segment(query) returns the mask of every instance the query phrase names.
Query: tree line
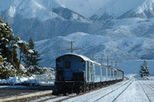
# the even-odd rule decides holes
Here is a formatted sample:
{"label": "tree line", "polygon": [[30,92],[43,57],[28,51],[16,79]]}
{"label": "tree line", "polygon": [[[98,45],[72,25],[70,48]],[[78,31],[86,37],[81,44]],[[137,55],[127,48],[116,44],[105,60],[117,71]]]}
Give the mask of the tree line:
{"label": "tree line", "polygon": [[42,71],[40,67],[39,66],[39,61],[41,60],[40,55],[36,49],[35,48],[35,44],[33,40],[31,39],[27,42],[23,40],[19,37],[14,35],[12,30],[11,27],[0,18],[0,78],[7,78],[11,76],[20,75],[20,76],[22,75],[29,76],[33,74],[42,73]]}

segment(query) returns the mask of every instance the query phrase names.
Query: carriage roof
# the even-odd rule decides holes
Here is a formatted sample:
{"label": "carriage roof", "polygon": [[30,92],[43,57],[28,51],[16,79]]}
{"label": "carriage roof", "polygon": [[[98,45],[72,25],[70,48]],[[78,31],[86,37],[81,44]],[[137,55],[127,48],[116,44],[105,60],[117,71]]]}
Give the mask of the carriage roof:
{"label": "carriage roof", "polygon": [[98,65],[102,65],[98,63],[85,56],[79,54],[73,53],[67,53],[65,54],[60,56],[56,59],[66,56],[71,56],[69,55],[79,57],[85,61],[88,61]]}

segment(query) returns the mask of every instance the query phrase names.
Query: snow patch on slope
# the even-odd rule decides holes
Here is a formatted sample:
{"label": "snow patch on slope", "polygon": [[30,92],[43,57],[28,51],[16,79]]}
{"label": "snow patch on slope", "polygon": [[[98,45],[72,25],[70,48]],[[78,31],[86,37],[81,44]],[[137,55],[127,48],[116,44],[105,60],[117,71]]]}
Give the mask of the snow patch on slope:
{"label": "snow patch on slope", "polygon": [[6,5],[5,7],[1,6],[0,9],[1,13],[3,11],[8,11],[8,16],[13,18],[14,17],[18,14],[21,15],[26,18],[37,18],[42,21],[49,19],[51,19],[57,17],[58,17],[57,14],[56,15],[53,11],[52,13],[52,8],[61,6],[59,5],[58,4],[55,0],[54,1],[52,0],[53,1],[47,0],[23,0],[25,1],[21,0],[11,0],[9,1],[1,1],[1,4],[0,5]]}
{"label": "snow patch on slope", "polygon": [[14,17],[16,12],[16,8],[13,6],[11,6],[8,11],[8,13],[10,17]]}
{"label": "snow patch on slope", "polygon": [[[35,0],[36,1],[32,0],[31,1],[27,1],[27,4],[26,2],[20,5],[19,4],[18,10],[18,14],[19,14],[25,17],[26,15],[26,18],[39,18],[40,20],[44,20],[51,19],[57,17],[57,15],[53,12],[47,10],[44,6],[40,4]],[[27,6],[28,4],[28,8]],[[26,8],[28,9],[25,9]]]}
{"label": "snow patch on slope", "polygon": [[80,32],[76,32],[78,33],[73,33],[67,36],[59,36],[55,38],[41,41],[36,42],[37,48],[40,53],[43,53],[42,59],[46,59],[42,61],[43,66],[44,65],[50,65],[54,66],[52,62],[55,62],[55,58],[60,55],[65,53],[70,52],[66,49],[70,48],[70,41],[74,41],[74,47],[80,49],[75,51],[76,52],[80,54],[86,55],[86,56],[90,57],[92,56],[96,58],[92,60],[94,60],[100,62],[101,57],[103,56],[108,54],[109,55],[116,59],[135,59],[144,57],[148,58],[152,58],[148,54],[150,53],[152,57],[154,53],[152,53],[154,49],[154,44],[153,46],[154,40],[147,38],[130,36],[131,37],[125,36],[127,37],[121,37],[118,39],[113,39],[112,37],[108,36],[94,35],[86,33]]}
{"label": "snow patch on slope", "polygon": [[145,11],[149,11],[149,12],[153,13],[154,9],[154,0],[146,0],[141,6],[137,8],[137,13],[144,13]]}
{"label": "snow patch on slope", "polygon": [[130,17],[134,17],[149,18],[154,17],[154,0],[144,0],[144,2],[140,5],[135,8],[130,10],[122,15],[121,17],[125,17],[126,18]]}

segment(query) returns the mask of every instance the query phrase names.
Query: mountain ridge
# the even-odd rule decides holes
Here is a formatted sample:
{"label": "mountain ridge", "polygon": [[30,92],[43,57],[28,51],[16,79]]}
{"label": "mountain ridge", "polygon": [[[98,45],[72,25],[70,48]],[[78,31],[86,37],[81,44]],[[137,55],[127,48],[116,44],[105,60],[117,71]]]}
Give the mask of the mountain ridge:
{"label": "mountain ridge", "polygon": [[[19,7],[14,7],[10,4],[14,1],[20,4],[20,1],[14,0],[5,0],[9,2],[5,8],[5,9],[0,7],[0,14],[4,16],[1,16],[12,25],[14,33],[20,36],[26,40],[32,38],[36,41],[37,47],[40,52],[44,54],[42,57],[45,59],[42,63],[42,65],[50,65],[51,61],[55,61],[52,59],[66,51],[62,50],[59,51],[58,49],[64,49],[69,47],[68,44],[70,40],[74,40],[79,48],[85,48],[85,50],[80,50],[76,52],[89,56],[88,57],[92,55],[99,56],[105,51],[110,52],[114,51],[115,54],[112,56],[116,56],[120,57],[120,54],[123,58],[148,59],[153,59],[154,53],[153,55],[154,46],[151,44],[154,43],[153,37],[154,31],[153,29],[154,25],[153,7],[154,9],[153,0],[126,0],[128,1],[118,0],[113,2],[113,0],[98,0],[99,4],[97,4],[92,0],[82,0],[74,1],[74,5],[72,0],[57,0],[52,1],[48,0],[37,0],[21,1],[25,4],[19,6],[20,9],[16,9]],[[55,6],[51,7],[54,1],[56,2]],[[26,5],[25,2],[29,2],[31,4]],[[48,57],[51,55],[54,57],[52,58]],[[90,3],[91,7],[87,7]],[[140,9],[143,12],[139,12]],[[25,9],[26,6],[28,9]]]}

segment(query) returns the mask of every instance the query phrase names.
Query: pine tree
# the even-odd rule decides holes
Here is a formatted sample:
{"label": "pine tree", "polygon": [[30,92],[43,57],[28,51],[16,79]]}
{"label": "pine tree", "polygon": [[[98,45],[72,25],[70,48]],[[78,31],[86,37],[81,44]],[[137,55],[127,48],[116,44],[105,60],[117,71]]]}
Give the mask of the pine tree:
{"label": "pine tree", "polygon": [[30,68],[27,70],[31,73],[39,72],[40,71],[39,68],[39,61],[41,60],[40,57],[40,53],[39,55],[38,51],[35,50],[35,45],[32,39],[30,39],[28,43],[28,49],[25,53],[25,58],[24,62],[25,62],[27,68]]}
{"label": "pine tree", "polygon": [[142,78],[146,76],[149,76],[150,75],[147,62],[148,61],[144,61],[143,65],[141,66],[140,75]]}
{"label": "pine tree", "polygon": [[39,70],[39,61],[41,60],[40,58],[40,54],[35,49],[35,45],[32,39],[30,39],[28,43],[25,42],[21,40],[13,34],[11,29],[9,25],[6,23],[4,23],[0,18],[0,78],[4,78],[15,75],[20,75],[24,73],[25,72],[21,69],[20,68],[20,64],[26,63],[24,64],[30,69],[28,69],[31,73],[40,71]]}
{"label": "pine tree", "polygon": [[19,62],[17,58],[17,56],[16,49],[14,45],[16,42],[16,36],[15,38],[10,27],[7,23],[4,23],[0,18],[0,54],[5,60],[6,58],[6,61],[11,63],[15,68],[19,68]]}
{"label": "pine tree", "polygon": [[17,44],[18,38],[14,36],[10,27],[7,23],[4,23],[0,18],[0,54],[1,58],[0,69],[0,78],[6,78],[10,76],[13,76],[16,71],[16,74],[23,72],[20,69],[20,65],[17,55],[18,57],[17,52],[18,51],[16,51],[18,47]]}

